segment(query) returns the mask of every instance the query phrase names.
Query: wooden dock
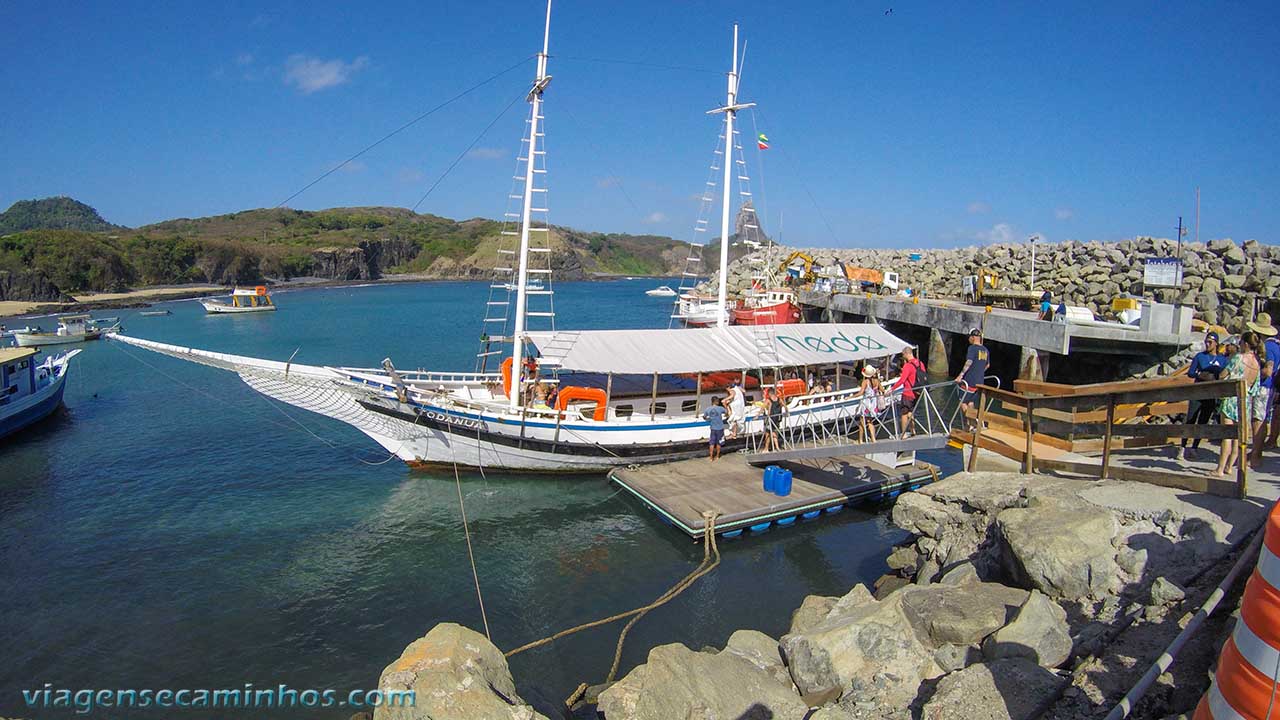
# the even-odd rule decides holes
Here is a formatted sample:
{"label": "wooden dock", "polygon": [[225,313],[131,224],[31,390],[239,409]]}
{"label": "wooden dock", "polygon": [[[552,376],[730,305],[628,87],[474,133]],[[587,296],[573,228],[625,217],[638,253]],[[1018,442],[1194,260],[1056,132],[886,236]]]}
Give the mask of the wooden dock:
{"label": "wooden dock", "polygon": [[716,532],[734,536],[747,529],[764,530],[774,524],[787,525],[799,519],[815,519],[825,512],[832,512],[852,502],[880,500],[934,481],[938,475],[935,467],[919,461],[910,466],[893,469],[858,456],[845,456],[816,460],[780,462],[776,464],[793,472],[792,492],[783,498],[763,490],[763,468],[749,464],[747,455],[735,452],[714,462],[703,458],[612,470],[608,477],[653,510],[666,521],[693,537],[702,537],[705,532],[703,511],[717,511]]}

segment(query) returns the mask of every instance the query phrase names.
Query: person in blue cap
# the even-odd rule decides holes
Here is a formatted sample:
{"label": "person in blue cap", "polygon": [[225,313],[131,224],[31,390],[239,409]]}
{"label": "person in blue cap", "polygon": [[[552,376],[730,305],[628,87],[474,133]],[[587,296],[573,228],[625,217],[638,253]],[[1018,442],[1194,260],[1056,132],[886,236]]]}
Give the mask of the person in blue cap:
{"label": "person in blue cap", "polygon": [[[1204,350],[1195,355],[1187,373],[1196,383],[1219,379],[1226,366],[1228,358],[1219,352],[1219,335],[1212,331],[1205,334]],[[1187,417],[1187,424],[1207,424],[1212,422],[1217,412],[1217,401],[1213,399],[1190,401]],[[1184,460],[1188,459],[1187,445],[1189,439],[1184,437],[1181,441],[1180,457]],[[1196,438],[1192,443],[1192,449],[1199,450],[1200,439]]]}

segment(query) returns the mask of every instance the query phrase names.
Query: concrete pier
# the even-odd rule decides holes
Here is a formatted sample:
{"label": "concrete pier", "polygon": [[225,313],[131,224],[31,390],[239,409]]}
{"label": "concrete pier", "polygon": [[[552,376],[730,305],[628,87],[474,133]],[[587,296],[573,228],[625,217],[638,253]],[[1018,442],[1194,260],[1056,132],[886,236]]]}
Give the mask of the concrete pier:
{"label": "concrete pier", "polygon": [[949,373],[950,354],[955,336],[951,333],[940,330],[936,328],[930,328],[930,338],[926,362],[926,367],[937,373]]}
{"label": "concrete pier", "polygon": [[1021,348],[1018,380],[1044,381],[1048,373],[1048,368],[1050,360],[1050,355],[1044,354],[1033,348],[1025,346]]}

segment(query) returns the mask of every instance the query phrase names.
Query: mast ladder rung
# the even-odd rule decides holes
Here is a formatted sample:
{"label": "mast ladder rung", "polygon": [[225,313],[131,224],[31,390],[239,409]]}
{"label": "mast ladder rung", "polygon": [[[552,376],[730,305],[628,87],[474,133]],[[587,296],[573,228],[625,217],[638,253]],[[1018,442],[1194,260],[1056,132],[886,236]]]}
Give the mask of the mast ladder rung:
{"label": "mast ladder rung", "polygon": [[528,290],[528,288],[525,292],[526,296],[533,295],[551,295],[555,292],[551,290]]}
{"label": "mast ladder rung", "polygon": [[529,252],[547,253],[551,252],[551,248],[540,248],[533,247],[529,248]]}
{"label": "mast ladder rung", "polygon": [[514,269],[510,267],[496,267],[495,270],[497,272],[510,272]]}
{"label": "mast ladder rung", "polygon": [[515,231],[504,230],[499,233],[505,236],[515,236],[519,234],[519,233]]}
{"label": "mast ladder rung", "polygon": [[705,232],[708,230],[705,228],[695,228],[694,231],[697,232]]}
{"label": "mast ladder rung", "polygon": [[758,229],[758,225],[752,224],[744,224],[744,228],[753,229]]}
{"label": "mast ladder rung", "polygon": [[715,185],[715,183],[710,181],[705,184],[708,186],[710,186],[714,187]]}
{"label": "mast ladder rung", "polygon": [[547,274],[551,274],[552,270],[548,269],[528,268],[527,271],[528,273]]}
{"label": "mast ladder rung", "polygon": [[749,180],[751,179],[747,176],[743,175],[740,175],[736,178],[739,180]]}
{"label": "mast ladder rung", "polygon": [[687,262],[688,261],[700,262],[702,260],[700,258],[691,256],[687,258]]}
{"label": "mast ladder rung", "polygon": [[[544,174],[548,171],[545,169],[536,169],[536,168],[531,171],[535,174]],[[516,178],[519,179],[524,179],[522,178]]]}
{"label": "mast ladder rung", "polygon": [[739,209],[741,210],[739,211],[744,212],[755,214],[755,212],[754,208],[748,207],[743,207]]}
{"label": "mast ladder rung", "polygon": [[705,202],[710,202],[714,199],[705,195],[702,199]]}
{"label": "mast ladder rung", "polygon": [[531,232],[549,232],[549,228],[540,228],[532,227],[528,229]]}
{"label": "mast ladder rung", "polygon": [[484,318],[484,322],[505,322],[508,320],[505,318]]}
{"label": "mast ladder rung", "polygon": [[509,199],[513,199],[522,200],[524,196],[520,195],[514,194],[509,194]]}
{"label": "mast ladder rung", "polygon": [[697,273],[685,272],[681,274],[686,277],[697,277],[698,275]]}
{"label": "mast ladder rung", "polygon": [[543,155],[547,154],[545,150],[534,150],[533,153],[534,156]]}
{"label": "mast ladder rung", "polygon": [[739,191],[739,196],[749,197],[753,194],[752,193],[748,191]]}
{"label": "mast ladder rung", "polygon": [[735,160],[736,163],[740,165],[744,165],[745,167],[745,161],[738,159],[740,160]]}
{"label": "mast ladder rung", "polygon": [[544,193],[547,192],[547,188],[538,188],[534,187],[536,188],[530,188],[531,193],[532,192],[540,192]]}
{"label": "mast ladder rung", "polygon": [[526,312],[526,317],[555,317],[555,312]]}
{"label": "mast ladder rung", "polygon": [[495,306],[505,306],[510,304],[509,301],[489,301],[486,305]]}
{"label": "mast ladder rung", "polygon": [[477,353],[476,357],[480,358],[489,356],[506,354],[506,352],[501,350],[497,351],[492,351]]}
{"label": "mast ladder rung", "polygon": [[549,208],[530,208],[530,212],[537,212],[542,213],[549,212]]}
{"label": "mast ladder rung", "polygon": [[715,156],[716,155],[723,155],[723,151],[718,149],[714,151]]}
{"label": "mast ladder rung", "polygon": [[513,218],[517,218],[521,217],[519,213],[505,212],[504,216]]}

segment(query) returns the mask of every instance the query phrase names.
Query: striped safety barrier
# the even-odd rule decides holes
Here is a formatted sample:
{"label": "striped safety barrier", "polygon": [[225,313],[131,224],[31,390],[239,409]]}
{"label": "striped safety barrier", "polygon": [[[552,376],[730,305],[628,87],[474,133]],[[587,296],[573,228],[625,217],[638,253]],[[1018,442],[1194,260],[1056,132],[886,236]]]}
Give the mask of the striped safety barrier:
{"label": "striped safety barrier", "polygon": [[1210,688],[1196,709],[1194,720],[1280,720],[1280,588],[1280,504],[1276,504],[1269,514],[1257,565],[1246,586],[1242,601],[1241,616],[1221,653],[1216,673]]}

